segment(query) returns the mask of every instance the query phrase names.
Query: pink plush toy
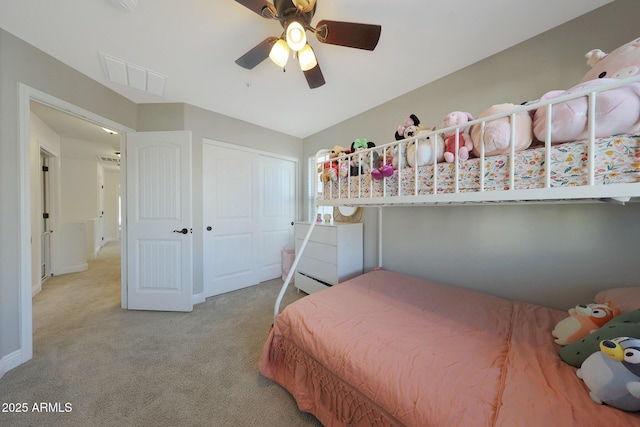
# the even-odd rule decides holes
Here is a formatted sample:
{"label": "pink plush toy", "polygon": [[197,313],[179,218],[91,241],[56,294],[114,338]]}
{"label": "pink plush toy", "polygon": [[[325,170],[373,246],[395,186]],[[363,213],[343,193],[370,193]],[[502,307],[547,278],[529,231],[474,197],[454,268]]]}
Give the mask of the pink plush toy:
{"label": "pink plush toy", "polygon": [[568,310],[569,316],[557,323],[552,333],[555,338],[555,342],[560,345],[566,345],[579,340],[601,327],[616,316],[620,314],[619,308],[615,307],[611,301],[606,304],[585,304],[579,305]]}
{"label": "pink plush toy", "polygon": [[384,165],[381,157],[379,160],[380,165],[371,171],[371,176],[376,180],[380,180],[386,177],[392,176],[394,172],[394,169],[391,163],[391,159],[390,157]]}
{"label": "pink plush toy", "polygon": [[[497,119],[487,122],[485,126],[484,143],[485,157],[510,153],[511,125],[510,115],[502,118]],[[516,138],[514,147],[516,152],[524,150],[530,146],[533,140],[533,132],[532,119],[529,113],[522,112],[515,115],[515,136]],[[473,153],[479,157],[481,153],[481,148],[483,143],[481,135],[481,124],[472,125],[471,132],[471,137],[473,144]],[[510,103],[505,103],[492,106],[479,114],[478,118],[486,117],[492,115],[510,111],[517,106]]]}
{"label": "pink plush toy", "polygon": [[[473,144],[467,127],[458,127],[458,154],[459,160],[464,161],[468,159],[472,149],[473,149]],[[446,115],[442,123],[442,129],[454,126],[459,126],[475,119],[469,112],[454,111]],[[456,129],[444,133],[445,141],[445,147],[444,160],[449,163],[453,163],[455,160]]]}
{"label": "pink plush toy", "polygon": [[[552,91],[544,94],[542,100],[551,99],[562,95],[569,94],[606,84],[622,78],[627,78],[640,74],[640,37],[606,54],[598,49],[590,51],[586,56],[591,69],[583,78],[581,83],[565,91]],[[595,137],[605,137],[618,134],[630,134],[640,131],[640,81],[623,87],[604,91],[596,96],[596,120]],[[554,105],[552,109],[553,115],[551,122],[551,140],[553,144],[588,138],[587,116],[588,100],[586,96]],[[537,139],[543,142],[546,138],[546,108],[540,108],[535,112],[534,125],[534,132]]]}

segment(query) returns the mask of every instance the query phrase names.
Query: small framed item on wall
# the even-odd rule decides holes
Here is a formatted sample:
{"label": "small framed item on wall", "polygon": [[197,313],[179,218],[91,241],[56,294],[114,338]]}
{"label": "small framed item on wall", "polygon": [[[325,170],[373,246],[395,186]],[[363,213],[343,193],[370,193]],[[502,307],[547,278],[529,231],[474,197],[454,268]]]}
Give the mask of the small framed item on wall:
{"label": "small framed item on wall", "polygon": [[361,221],[362,217],[362,207],[344,206],[334,207],[333,216],[335,222],[350,223],[357,223]]}

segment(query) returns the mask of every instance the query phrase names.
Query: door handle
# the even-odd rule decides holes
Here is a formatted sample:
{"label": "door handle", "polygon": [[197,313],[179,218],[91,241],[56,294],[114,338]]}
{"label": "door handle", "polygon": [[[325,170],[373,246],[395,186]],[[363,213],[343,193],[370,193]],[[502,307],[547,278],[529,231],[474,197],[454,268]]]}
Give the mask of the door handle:
{"label": "door handle", "polygon": [[187,234],[188,233],[188,229],[186,228],[184,228],[180,230],[173,230],[174,234],[175,233]]}

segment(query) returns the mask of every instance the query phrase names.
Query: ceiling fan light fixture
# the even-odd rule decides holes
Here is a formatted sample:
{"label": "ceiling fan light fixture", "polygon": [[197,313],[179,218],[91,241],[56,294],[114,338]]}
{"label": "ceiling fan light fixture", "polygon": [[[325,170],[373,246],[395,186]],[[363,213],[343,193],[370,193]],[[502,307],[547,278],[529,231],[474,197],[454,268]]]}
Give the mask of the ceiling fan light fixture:
{"label": "ceiling fan light fixture", "polygon": [[308,43],[298,53],[299,64],[302,71],[308,71],[312,69],[317,66],[317,60],[314,52],[312,48]]}
{"label": "ceiling fan light fixture", "polygon": [[331,20],[321,20],[312,27],[312,23],[317,7],[317,0],[234,0],[238,3],[262,17],[277,20],[284,30],[279,37],[267,37],[236,60],[236,64],[250,71],[268,57],[276,64],[284,69],[290,55],[298,61],[310,89],[318,88],[326,83],[322,71],[312,47],[307,44],[307,31],[311,32],[320,43],[372,51],[376,48],[381,34],[382,25],[376,25],[363,23]]}
{"label": "ceiling fan light fixture", "polygon": [[285,34],[287,43],[291,49],[295,51],[299,51],[304,48],[307,42],[306,36],[306,32],[304,28],[300,22],[293,20],[287,25]]}
{"label": "ceiling fan light fixture", "polygon": [[286,42],[282,39],[278,39],[276,43],[272,47],[269,54],[269,57],[274,63],[282,68],[284,68],[288,60],[290,51],[288,46]]}
{"label": "ceiling fan light fixture", "polygon": [[315,6],[316,1],[314,0],[292,0],[292,2],[297,9],[302,12],[310,12]]}

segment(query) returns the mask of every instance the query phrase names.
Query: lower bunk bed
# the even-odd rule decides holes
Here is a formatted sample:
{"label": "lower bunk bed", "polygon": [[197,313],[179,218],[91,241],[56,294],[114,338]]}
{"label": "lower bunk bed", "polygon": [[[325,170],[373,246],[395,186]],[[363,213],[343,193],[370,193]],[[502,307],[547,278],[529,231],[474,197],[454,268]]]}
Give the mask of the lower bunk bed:
{"label": "lower bunk bed", "polygon": [[631,413],[593,402],[583,381],[576,376],[576,369],[563,361],[551,332],[558,321],[566,317],[566,312],[527,303],[509,300],[458,287],[436,283],[384,270],[375,270],[292,303],[277,315],[260,359],[260,373],[285,388],[295,397],[300,410],[314,414],[324,426],[538,426],[559,425],[563,426],[640,425],[640,413]]}

